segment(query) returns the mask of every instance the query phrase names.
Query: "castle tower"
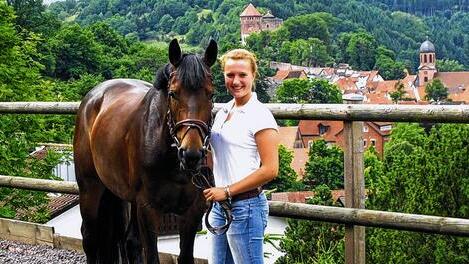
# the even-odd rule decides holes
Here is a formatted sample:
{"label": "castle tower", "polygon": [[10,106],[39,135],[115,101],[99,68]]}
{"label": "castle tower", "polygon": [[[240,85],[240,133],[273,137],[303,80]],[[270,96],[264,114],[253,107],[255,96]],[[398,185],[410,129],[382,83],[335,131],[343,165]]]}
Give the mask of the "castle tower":
{"label": "castle tower", "polygon": [[250,3],[244,10],[240,15],[241,25],[241,41],[243,45],[245,44],[245,40],[250,34],[254,32],[258,32],[262,30],[262,16],[256,8]]}
{"label": "castle tower", "polygon": [[437,73],[436,64],[435,48],[433,44],[429,41],[427,36],[427,40],[422,43],[420,47],[420,65],[418,69],[418,78],[420,87],[427,84],[427,83],[432,81],[436,73]]}
{"label": "castle tower", "polygon": [[267,14],[262,17],[262,30],[272,30],[278,28],[283,22],[283,20],[278,18],[277,18],[270,13],[270,10]]}

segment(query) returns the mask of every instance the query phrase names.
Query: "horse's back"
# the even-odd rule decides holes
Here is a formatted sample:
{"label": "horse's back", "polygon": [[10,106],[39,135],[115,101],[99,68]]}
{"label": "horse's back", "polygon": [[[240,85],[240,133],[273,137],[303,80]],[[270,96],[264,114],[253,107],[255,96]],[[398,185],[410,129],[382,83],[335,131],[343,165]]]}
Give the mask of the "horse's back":
{"label": "horse's back", "polygon": [[143,81],[128,79],[116,79],[103,82],[91,90],[89,92],[82,101],[78,112],[76,124],[74,144],[75,151],[76,166],[81,167],[82,175],[77,175],[77,178],[81,177],[86,178],[93,174],[99,177],[105,185],[115,186],[116,190],[111,190],[115,193],[128,193],[127,186],[129,182],[129,170],[134,169],[129,167],[128,147],[126,143],[129,139],[130,129],[138,123],[139,118],[136,116],[144,105],[144,98],[148,91],[152,88],[151,84]]}

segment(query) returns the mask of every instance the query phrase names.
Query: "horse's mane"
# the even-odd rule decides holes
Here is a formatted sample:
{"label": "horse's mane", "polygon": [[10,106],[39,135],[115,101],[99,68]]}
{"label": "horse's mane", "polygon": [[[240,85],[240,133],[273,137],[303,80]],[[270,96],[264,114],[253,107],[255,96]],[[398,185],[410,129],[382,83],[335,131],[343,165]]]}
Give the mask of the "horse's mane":
{"label": "horse's mane", "polygon": [[154,85],[153,85],[157,90],[166,89],[168,85],[169,78],[171,71],[171,67],[169,63],[159,69],[156,74]]}
{"label": "horse's mane", "polygon": [[[211,74],[209,69],[204,62],[200,57],[194,54],[184,54],[180,61],[177,63],[177,67],[175,73],[177,77],[182,83],[183,87],[192,89],[197,90],[206,82],[206,78],[211,78]],[[169,62],[157,72],[154,85],[155,89],[164,89],[167,87],[168,83],[173,67]]]}

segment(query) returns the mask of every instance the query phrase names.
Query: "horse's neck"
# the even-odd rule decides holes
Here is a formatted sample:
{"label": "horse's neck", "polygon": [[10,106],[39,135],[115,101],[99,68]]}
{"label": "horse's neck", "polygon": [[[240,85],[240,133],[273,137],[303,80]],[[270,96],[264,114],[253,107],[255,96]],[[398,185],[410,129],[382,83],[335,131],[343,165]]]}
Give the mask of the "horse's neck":
{"label": "horse's neck", "polygon": [[145,119],[143,123],[143,147],[144,163],[149,165],[159,161],[171,150],[171,139],[166,121],[167,104],[162,91],[152,88],[145,97],[145,114],[144,112]]}

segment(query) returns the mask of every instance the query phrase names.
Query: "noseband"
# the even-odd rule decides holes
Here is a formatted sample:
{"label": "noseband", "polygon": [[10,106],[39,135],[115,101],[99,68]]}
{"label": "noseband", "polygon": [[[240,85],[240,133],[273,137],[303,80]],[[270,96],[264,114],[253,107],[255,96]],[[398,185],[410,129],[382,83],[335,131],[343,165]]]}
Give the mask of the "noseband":
{"label": "noseband", "polygon": [[[200,169],[193,170],[187,168],[184,160],[182,147],[181,145],[185,137],[191,129],[196,129],[203,143],[202,155],[201,159],[205,158],[208,151],[210,138],[211,129],[213,121],[213,114],[211,110],[209,123],[207,123],[199,119],[186,119],[176,122],[174,120],[173,114],[170,108],[172,96],[170,90],[170,81],[173,77],[175,72],[174,71],[170,73],[168,81],[167,110],[167,123],[170,135],[173,140],[172,146],[177,148],[177,153],[179,161],[180,161],[181,169],[191,175],[192,183],[199,189],[203,191],[208,188],[214,187],[214,183],[209,179],[213,179],[213,174],[211,170],[208,166],[205,166]],[[208,220],[208,216],[212,210],[214,202],[211,201],[207,212],[205,215],[205,225],[210,232],[216,235],[224,234],[228,229],[233,219],[231,211],[231,205],[229,200],[219,202],[227,220],[225,225],[218,227],[211,226]],[[187,127],[179,141],[177,133],[183,126]],[[211,109],[213,108],[213,103]]]}

